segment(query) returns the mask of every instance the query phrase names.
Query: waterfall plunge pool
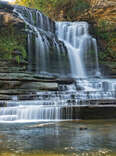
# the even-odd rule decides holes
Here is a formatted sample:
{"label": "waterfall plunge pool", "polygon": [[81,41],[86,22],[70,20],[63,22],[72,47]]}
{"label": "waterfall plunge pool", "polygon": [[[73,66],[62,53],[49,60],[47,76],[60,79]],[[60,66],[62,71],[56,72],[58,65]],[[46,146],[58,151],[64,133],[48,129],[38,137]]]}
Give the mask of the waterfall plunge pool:
{"label": "waterfall plunge pool", "polygon": [[58,122],[54,122],[46,123],[48,122],[34,123],[19,124],[13,123],[15,124],[9,124],[1,123],[0,126],[0,156],[115,156],[116,154],[116,120],[84,120],[86,121],[80,120],[76,120],[78,121]]}

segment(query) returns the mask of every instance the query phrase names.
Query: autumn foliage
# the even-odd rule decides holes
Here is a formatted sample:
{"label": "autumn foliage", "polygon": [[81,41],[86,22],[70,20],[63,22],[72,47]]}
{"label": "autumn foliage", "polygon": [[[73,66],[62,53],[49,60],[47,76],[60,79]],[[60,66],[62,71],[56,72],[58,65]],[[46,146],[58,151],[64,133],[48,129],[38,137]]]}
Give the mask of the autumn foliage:
{"label": "autumn foliage", "polygon": [[83,12],[87,9],[89,8],[89,1],[87,0],[16,0],[16,3],[20,5],[23,5],[28,7],[35,8],[41,11],[46,15],[47,15],[51,18],[55,20],[67,20],[74,21],[78,15],[79,14]]}

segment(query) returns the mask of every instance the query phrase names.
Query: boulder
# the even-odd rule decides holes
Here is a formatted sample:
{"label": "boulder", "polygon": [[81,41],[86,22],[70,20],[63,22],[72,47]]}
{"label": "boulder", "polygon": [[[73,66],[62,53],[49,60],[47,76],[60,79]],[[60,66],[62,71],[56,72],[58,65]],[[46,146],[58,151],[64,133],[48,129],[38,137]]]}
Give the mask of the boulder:
{"label": "boulder", "polygon": [[11,25],[17,27],[17,29],[21,29],[25,27],[25,23],[20,19],[17,17],[13,15],[13,13],[6,12],[2,10],[2,12],[0,9],[0,27]]}

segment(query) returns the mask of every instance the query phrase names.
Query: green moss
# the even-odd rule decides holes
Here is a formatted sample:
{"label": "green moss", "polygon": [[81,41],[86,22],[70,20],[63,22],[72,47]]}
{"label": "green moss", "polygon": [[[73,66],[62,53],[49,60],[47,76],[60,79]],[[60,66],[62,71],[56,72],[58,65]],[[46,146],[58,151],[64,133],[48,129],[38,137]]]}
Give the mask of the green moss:
{"label": "green moss", "polygon": [[107,21],[101,20],[97,23],[97,27],[96,25],[94,29],[95,30],[95,34],[97,37],[100,43],[101,47],[102,50],[99,53],[99,59],[101,62],[108,61],[116,61],[116,39],[115,35],[116,37],[116,32],[113,30],[115,30],[115,26],[109,22]]}
{"label": "green moss", "polygon": [[[26,57],[26,34],[23,33],[19,31],[12,27],[14,26],[10,25],[6,27],[0,29],[0,57],[3,59],[10,60],[14,58],[14,51],[20,51],[22,55],[22,59],[25,59]],[[16,56],[15,58],[18,64],[20,61],[20,57]]]}

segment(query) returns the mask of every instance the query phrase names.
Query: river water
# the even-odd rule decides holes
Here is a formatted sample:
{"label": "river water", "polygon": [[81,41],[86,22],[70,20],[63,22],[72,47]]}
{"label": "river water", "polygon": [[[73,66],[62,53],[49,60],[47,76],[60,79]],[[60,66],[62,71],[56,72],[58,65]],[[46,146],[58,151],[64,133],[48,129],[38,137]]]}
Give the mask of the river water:
{"label": "river water", "polygon": [[97,121],[93,120],[85,120],[87,121],[80,120],[76,120],[78,121],[58,122],[51,122],[47,123],[47,122],[19,124],[15,123],[16,124],[6,123],[1,123],[0,126],[0,156],[115,156],[116,154],[116,120],[101,120]]}

